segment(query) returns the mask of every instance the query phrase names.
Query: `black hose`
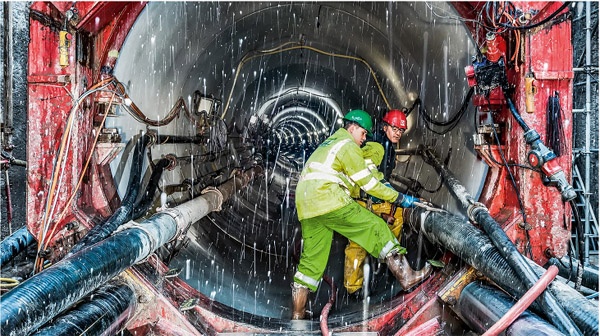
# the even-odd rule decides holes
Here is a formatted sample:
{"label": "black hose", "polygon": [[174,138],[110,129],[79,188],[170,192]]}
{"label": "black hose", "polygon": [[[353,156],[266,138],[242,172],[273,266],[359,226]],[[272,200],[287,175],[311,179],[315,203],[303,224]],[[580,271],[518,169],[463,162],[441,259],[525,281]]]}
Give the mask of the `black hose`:
{"label": "black hose", "polygon": [[560,259],[552,258],[548,261],[548,265],[556,265],[559,269],[559,275],[567,279],[572,281],[576,281],[576,274],[577,268],[583,268],[583,272],[582,283],[583,286],[593,290],[598,291],[599,287],[599,272],[598,268],[591,265],[586,265],[585,267],[573,263],[571,258],[566,256]]}
{"label": "black hose", "polygon": [[156,143],[158,145],[167,143],[170,144],[176,144],[185,143],[200,144],[205,143],[205,138],[202,136],[186,136],[166,135],[156,135]]}
{"label": "black hose", "polygon": [[154,198],[160,179],[165,168],[169,166],[171,162],[169,159],[163,158],[156,163],[153,170],[145,192],[140,200],[134,207],[133,213],[131,218],[136,219],[142,216],[146,213],[153,202]]}
{"label": "black hose", "polygon": [[1,242],[0,247],[0,266],[3,266],[24,250],[30,245],[34,242],[34,238],[28,230],[25,225],[11,235],[7,237]]}
{"label": "black hose", "polygon": [[[458,300],[458,308],[463,319],[473,330],[479,334],[483,334],[501,318],[506,314],[515,303],[513,299],[501,291],[496,288],[482,284],[478,282],[472,282],[463,289]],[[503,333],[503,335],[510,336],[523,335],[521,336],[535,335],[558,336],[563,335],[562,333],[546,321],[527,310],[520,315]]]}
{"label": "black hose", "polygon": [[[522,283],[528,288],[532,287],[539,279],[525,260],[525,257],[519,252],[503,230],[491,216],[486,208],[482,206],[478,207],[472,207],[476,202],[466,189],[445,166],[441,164],[439,160],[429,148],[423,152],[423,157],[426,162],[434,167],[442,176],[448,188],[461,203],[466,210],[471,212],[470,217],[482,227],[498,250],[518,276]],[[557,302],[550,292],[545,291],[538,299],[545,314],[552,323],[563,332],[570,335],[580,335],[581,333],[577,327]],[[507,100],[511,105],[510,101],[507,96]]]}
{"label": "black hose", "polygon": [[120,330],[128,319],[127,316],[132,314],[135,309],[137,298],[134,291],[126,284],[117,280],[109,282],[84,299],[74,308],[61,315],[51,324],[37,331],[34,335],[39,336],[72,335],[84,335],[88,336],[99,335],[116,335]]}
{"label": "black hose", "polygon": [[166,213],[159,213],[142,223],[137,227],[121,231],[94,245],[88,247],[64,259],[34,276],[0,297],[0,334],[4,336],[26,335],[39,327],[97,288],[136,263],[144,259],[177,234],[177,224],[175,218]]}
{"label": "black hose", "polygon": [[[525,260],[525,257],[517,250],[515,246],[502,229],[485,208],[478,208],[473,211],[473,217],[477,223],[481,225],[501,254],[526,286],[530,288],[539,280],[538,276]],[[558,303],[553,295],[548,291],[544,291],[537,299],[548,319],[553,323],[563,332],[570,335],[580,335],[581,333],[573,322]]]}
{"label": "black hose", "polygon": [[72,255],[87,246],[90,246],[104,239],[114,232],[120,225],[132,219],[133,208],[139,192],[141,180],[141,174],[144,157],[143,153],[151,137],[145,134],[137,140],[131,164],[131,168],[127,190],[120,207],[103,223],[95,226],[72,248],[68,255]]}
{"label": "black hose", "polygon": [[[429,212],[422,221],[422,231],[430,241],[446,248],[485,275],[514,297],[521,297],[529,288],[523,285],[521,280],[503,257],[487,235],[464,219],[447,213],[439,212]],[[557,300],[585,335],[598,335],[598,307],[587,300],[579,293],[567,285],[554,280],[549,287],[550,291],[555,295]],[[424,210],[416,208],[406,215],[406,220],[411,221],[418,220]],[[545,272],[544,268],[530,261],[530,265],[538,276]],[[534,306],[538,312],[544,312],[536,300]]]}
{"label": "black hose", "polygon": [[530,129],[529,127],[522,118],[518,111],[516,109],[511,99],[505,93],[505,98],[507,102],[510,111],[516,120],[523,130],[525,132],[529,131]]}

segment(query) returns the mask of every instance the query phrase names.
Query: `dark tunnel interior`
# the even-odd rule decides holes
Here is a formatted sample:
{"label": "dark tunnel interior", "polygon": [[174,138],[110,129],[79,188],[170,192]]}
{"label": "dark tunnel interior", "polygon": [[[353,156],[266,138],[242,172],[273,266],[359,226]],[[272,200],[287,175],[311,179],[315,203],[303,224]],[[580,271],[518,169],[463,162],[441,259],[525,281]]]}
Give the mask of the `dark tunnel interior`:
{"label": "dark tunnel interior", "polygon": [[[162,195],[154,206],[174,206],[194,196],[187,186],[214,186],[228,179],[235,170],[262,164],[266,174],[241,191],[218,212],[212,213],[191,227],[184,247],[161,251],[171,266],[181,270],[180,277],[193,287],[223,305],[244,313],[244,318],[290,319],[290,286],[301,248],[300,226],[294,208],[295,184],[305,161],[316,146],[341,126],[341,117],[351,109],[364,109],[372,115],[376,128],[382,115],[391,108],[410,108],[418,97],[429,114],[439,120],[448,120],[460,107],[468,91],[464,70],[475,50],[472,38],[451,5],[440,2],[340,2],[323,3],[203,2],[149,2],[130,32],[121,51],[114,74],[124,85],[131,99],[150,118],[163,119],[181,96],[189,110],[164,127],[149,127],[121,110],[107,121],[107,126],[117,129],[123,139],[124,150],[111,165],[121,197],[126,189],[128,167],[126,142],[142,132],[155,131],[160,135],[201,136],[206,140],[199,143],[156,143],[149,149],[149,158],[155,161],[167,155],[177,156],[178,166],[164,173],[159,185]],[[473,153],[474,110],[470,108],[457,126],[444,132],[428,129],[416,109],[409,114],[407,131],[402,138],[399,149],[415,149],[420,145],[431,146],[473,195],[479,195],[488,167]],[[329,323],[341,325],[363,320],[366,313],[374,315],[400,288],[375,259],[371,258],[371,286],[368,313],[363,310],[364,301],[346,295],[342,286],[345,238],[336,235],[326,272],[340,290]],[[401,155],[394,173],[419,181],[424,187],[419,195],[460,216],[459,207],[436,174],[418,155]],[[310,310],[317,313],[327,301],[330,289],[326,283],[322,283],[317,294],[310,299]]]}

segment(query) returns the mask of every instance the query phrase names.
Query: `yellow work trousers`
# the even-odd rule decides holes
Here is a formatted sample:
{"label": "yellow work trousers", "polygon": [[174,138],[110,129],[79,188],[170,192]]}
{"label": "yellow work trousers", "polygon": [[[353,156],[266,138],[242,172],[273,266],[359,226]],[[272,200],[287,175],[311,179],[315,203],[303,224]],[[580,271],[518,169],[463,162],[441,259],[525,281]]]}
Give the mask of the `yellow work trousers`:
{"label": "yellow work trousers", "polygon": [[[368,253],[360,246],[352,241],[350,239],[345,251],[344,285],[348,293],[352,294],[361,288],[363,284],[364,278],[363,266]],[[397,207],[395,213],[393,214],[394,220],[392,224],[388,224],[388,226],[394,235],[400,241],[401,232],[403,223],[402,208]],[[385,203],[372,204],[371,211],[375,214],[379,216],[383,214],[390,214],[392,206],[392,204],[388,202],[383,202]],[[367,207],[366,203],[362,201],[357,201],[362,207]],[[404,249],[398,253],[406,253],[406,249]]]}

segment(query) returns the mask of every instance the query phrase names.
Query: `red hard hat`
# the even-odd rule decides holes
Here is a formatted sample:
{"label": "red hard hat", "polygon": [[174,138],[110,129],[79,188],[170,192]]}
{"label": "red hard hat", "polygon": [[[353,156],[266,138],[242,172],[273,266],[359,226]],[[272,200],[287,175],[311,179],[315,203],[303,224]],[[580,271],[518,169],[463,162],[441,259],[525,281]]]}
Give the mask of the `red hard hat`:
{"label": "red hard hat", "polygon": [[392,126],[397,127],[403,129],[407,129],[407,120],[406,116],[402,111],[393,109],[395,110],[391,110],[387,113],[385,115],[382,120],[388,124]]}

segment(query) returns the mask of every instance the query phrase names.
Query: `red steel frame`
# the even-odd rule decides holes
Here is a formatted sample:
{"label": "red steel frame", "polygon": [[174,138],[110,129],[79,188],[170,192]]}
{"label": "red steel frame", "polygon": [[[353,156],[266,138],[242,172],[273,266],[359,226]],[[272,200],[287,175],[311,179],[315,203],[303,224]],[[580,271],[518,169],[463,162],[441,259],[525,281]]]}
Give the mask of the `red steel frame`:
{"label": "red steel frame", "polygon": [[[75,41],[69,46],[69,66],[59,66],[59,31],[64,25],[64,16],[73,2],[36,2],[31,6],[29,62],[28,153],[27,226],[35,236],[39,237],[56,158],[67,119],[75,98],[100,79],[102,67],[112,68],[125,38],[146,3],[142,2],[76,2],[74,6],[79,17],[69,28],[70,32],[89,35],[92,42],[83,62],[77,59]],[[546,122],[546,103],[548,95],[559,91],[565,125],[572,125],[572,54],[570,21],[566,21],[539,29],[532,33],[532,38],[523,38],[525,57],[515,69],[509,69],[509,79],[516,87],[515,104],[527,124],[538,131],[545,142],[543,128]],[[529,233],[534,261],[542,264],[551,256],[565,256],[570,238],[570,209],[562,203],[559,192],[555,188],[543,186],[539,173],[517,168],[514,172],[532,229]],[[157,298],[143,316],[129,322],[129,329],[141,331],[151,328],[170,331],[175,334],[196,333],[185,315],[176,309],[184,299],[195,297],[201,301],[188,315],[206,325],[194,327],[214,332],[247,331],[257,332],[256,328],[247,326],[216,316],[206,309],[210,300],[177,278],[167,280],[161,292],[144,280],[145,272],[134,268],[127,272]],[[101,157],[94,157],[78,196],[60,221],[49,223],[55,233],[46,240],[47,259],[60,260],[59,248],[71,243],[74,236],[94,226],[94,217],[106,217],[117,207],[119,202],[108,166]],[[62,171],[62,183],[55,193],[57,197],[55,209],[62,211],[77,184],[93,140],[94,116],[97,112],[93,94],[80,105],[75,115],[73,135]],[[395,333],[401,325],[398,321],[406,322],[403,332],[439,329],[434,308],[430,314],[423,313],[423,307],[432,305],[444,278],[432,277],[423,285],[419,295],[407,295],[401,304],[369,322],[369,330],[385,330]],[[526,242],[525,231],[518,225],[522,222],[517,197],[503,167],[490,167],[481,201],[488,206],[493,217],[502,225],[522,252]],[[504,106],[499,121],[507,124],[501,136],[504,140],[503,148],[509,161],[525,163],[528,151],[523,139],[523,133]],[[525,75],[531,69],[535,75],[538,90],[535,102],[536,113],[525,113]],[[525,10],[537,10],[540,17],[545,17],[561,6],[559,2],[514,2],[515,7]],[[472,2],[452,3],[462,17],[475,20],[482,3]],[[556,160],[570,178],[572,129],[565,128],[565,139],[568,151]],[[467,23],[478,45],[482,47],[485,37],[475,25]],[[167,268],[155,259],[157,274],[164,274]],[[74,219],[83,224],[85,228],[66,225]]]}

